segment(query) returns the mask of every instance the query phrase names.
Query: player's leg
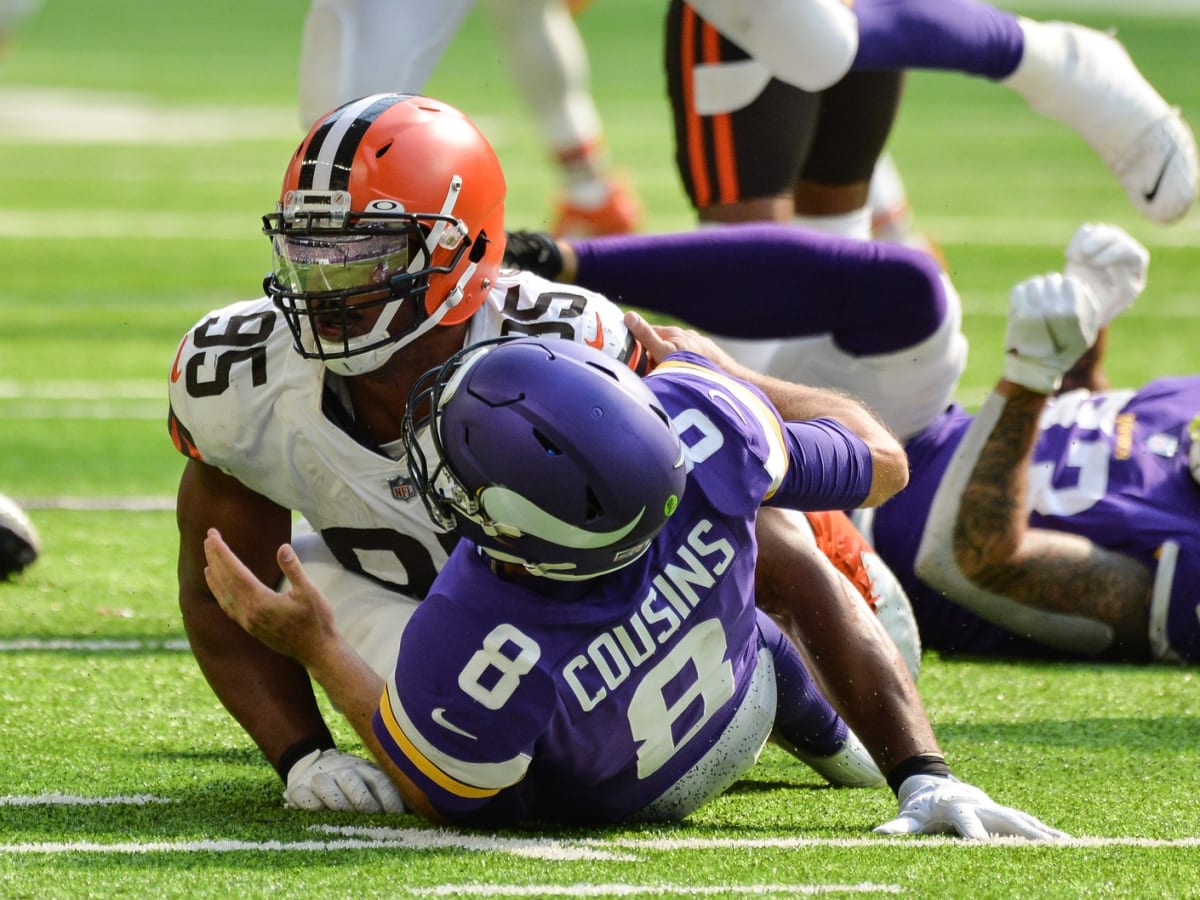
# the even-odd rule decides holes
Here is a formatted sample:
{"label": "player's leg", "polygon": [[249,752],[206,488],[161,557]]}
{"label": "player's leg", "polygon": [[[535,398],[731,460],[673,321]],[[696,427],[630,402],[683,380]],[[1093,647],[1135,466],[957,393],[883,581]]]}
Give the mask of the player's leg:
{"label": "player's leg", "polygon": [[565,0],[488,0],[487,5],[515,81],[530,109],[563,177],[564,194],[551,230],[559,236],[581,236],[624,233],[636,230],[642,219],[642,205],[630,186],[612,171],[601,119],[591,93],[587,49]]}
{"label": "player's leg", "polygon": [[774,662],[777,705],[772,741],[815,771],[833,785],[848,787],[872,787],[884,784],[883,776],[866,749],[825,697],[810,673],[795,646],[766,613],[759,611],[760,640],[771,651]]}
{"label": "player's leg", "polygon": [[877,162],[871,178],[868,200],[871,216],[871,234],[873,239],[909,246],[931,255],[943,269],[947,268],[945,259],[938,245],[916,225],[915,218],[902,177],[890,153],[884,152]]}
{"label": "player's leg", "polygon": [[903,73],[892,71],[852,72],[821,94],[818,113],[794,190],[796,223],[826,232],[867,240],[871,235],[871,213],[868,201],[870,182],[897,115],[903,88]]}
{"label": "player's leg", "polygon": [[725,37],[681,0],[672,0],[667,13],[664,63],[673,118],[676,163],[684,188],[702,223],[761,221],[789,222],[794,212],[792,190],[806,155],[818,107],[818,97],[772,78],[766,68]]}
{"label": "player's leg", "polygon": [[922,650],[917,624],[910,599],[899,580],[845,513],[838,511],[805,513],[803,518],[812,529],[818,547],[845,577],[872,610],[899,650],[914,680],[918,678]]}
{"label": "player's leg", "polygon": [[351,99],[382,92],[403,92],[420,93],[475,0],[439,0],[434,4],[421,0],[313,0],[304,22],[299,67],[299,103],[302,128],[306,129],[323,114]]}
{"label": "player's leg", "polygon": [[[702,225],[713,225],[754,221],[791,222],[795,213],[793,190],[813,130],[820,97],[771,78],[766,68],[704,20],[688,4],[675,0],[669,6],[665,29],[665,67],[674,127],[676,165],[683,185]],[[770,340],[744,340],[720,337],[719,344],[738,361],[759,371],[767,371],[779,342]]]}
{"label": "player's leg", "polygon": [[1180,219],[1194,202],[1199,178],[1195,140],[1189,127],[1140,72],[1121,43],[1109,35],[1074,23],[1033,21],[973,0],[862,0],[854,5],[860,32],[855,68],[934,69],[955,70],[1001,82],[1020,94],[1034,110],[1074,129],[1098,154],[1123,187],[1133,206],[1149,219],[1165,223]]}

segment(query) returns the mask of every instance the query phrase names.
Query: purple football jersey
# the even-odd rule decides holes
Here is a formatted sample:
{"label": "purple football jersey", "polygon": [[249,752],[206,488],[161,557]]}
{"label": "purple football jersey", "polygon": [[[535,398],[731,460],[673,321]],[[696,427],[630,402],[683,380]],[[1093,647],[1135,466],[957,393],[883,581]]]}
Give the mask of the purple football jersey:
{"label": "purple football jersey", "polygon": [[[1200,661],[1200,489],[1188,466],[1188,424],[1200,411],[1200,376],[1157,379],[1138,391],[1072,392],[1053,399],[1042,415],[1030,481],[1031,525],[1082,535],[1098,545],[1136,558],[1156,572],[1155,599],[1147,626],[1153,648],[1161,658]],[[873,524],[873,545],[901,580],[912,601],[924,646],[944,652],[991,653],[1052,657],[1064,654],[993,626],[924,585],[912,571],[930,505],[941,478],[972,417],[956,407],[906,446],[911,466],[909,486],[877,509]]]}
{"label": "purple football jersey", "polygon": [[455,822],[480,825],[523,821],[615,821],[635,816],[710,765],[714,750],[728,751],[733,734],[738,775],[751,765],[774,724],[774,704],[754,705],[765,669],[759,653],[765,646],[754,605],[755,523],[758,506],[783,478],[777,466],[786,447],[777,415],[756,392],[687,354],[678,354],[646,380],[674,420],[688,451],[691,468],[680,505],[644,556],[621,570],[590,581],[560,582],[530,577],[500,578],[470,542],[462,541],[404,630],[395,675],[390,679],[373,724],[385,750],[443,814]]}

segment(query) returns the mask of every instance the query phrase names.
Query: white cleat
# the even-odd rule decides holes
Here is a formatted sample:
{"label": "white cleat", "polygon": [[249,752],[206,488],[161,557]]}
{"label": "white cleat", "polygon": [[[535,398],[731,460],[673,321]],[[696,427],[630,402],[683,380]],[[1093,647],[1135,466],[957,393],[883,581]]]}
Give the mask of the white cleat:
{"label": "white cleat", "polygon": [[[1036,35],[1027,27],[1026,56],[1033,56],[1040,48],[1051,52],[1041,59],[1046,63],[1055,60],[1056,71],[1037,72],[1033,82],[1019,84],[1025,59],[1009,82],[1039,112],[1071,127],[1094,149],[1120,183],[1134,207],[1149,220],[1164,224],[1179,220],[1187,213],[1197,196],[1199,177],[1195,137],[1177,109],[1169,105],[1137,69],[1121,42],[1109,35],[1077,24],[1051,22],[1032,25],[1042,33]],[[1031,69],[1038,68],[1038,60],[1029,59]]]}
{"label": "white cleat", "polygon": [[777,733],[772,736],[775,742],[793,756],[814,770],[833,786],[860,788],[885,786],[886,780],[869,753],[853,731],[848,731],[847,738],[841,749],[829,756],[818,756],[802,751]]}

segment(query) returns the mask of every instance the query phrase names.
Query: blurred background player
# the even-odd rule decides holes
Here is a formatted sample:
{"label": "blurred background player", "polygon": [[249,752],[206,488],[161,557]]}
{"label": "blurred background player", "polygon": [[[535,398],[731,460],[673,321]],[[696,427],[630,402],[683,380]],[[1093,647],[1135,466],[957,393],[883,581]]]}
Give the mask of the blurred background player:
{"label": "blurred background player", "polygon": [[1186,214],[1198,190],[1196,150],[1191,130],[1139,72],[1122,45],[1109,35],[1072,23],[1033,21],[972,0],[859,0],[851,8],[831,0],[754,0],[736,5],[716,0],[672,0],[667,17],[666,53],[669,93],[675,116],[676,160],[687,192],[703,222],[736,221],[819,217],[821,227],[866,238],[870,222],[867,206],[870,178],[896,114],[904,69],[954,70],[1000,82],[1021,95],[1033,109],[1076,130],[1110,168],[1136,209],[1152,221],[1169,224]]}
{"label": "blurred background player", "polygon": [[[588,54],[570,7],[582,8],[586,3],[569,4],[563,0],[483,0],[516,85],[535,119],[564,185],[549,228],[554,234],[583,236],[636,231],[642,220],[642,206],[630,185],[612,170],[601,119],[590,91]],[[305,21],[300,59],[299,102],[303,128],[308,129],[320,116],[346,101],[371,94],[393,92],[420,94],[475,0],[313,0]]]}
{"label": "blurred background player", "polygon": [[15,40],[15,35],[22,22],[40,8],[43,0],[0,0],[0,56],[4,55],[9,49]]}

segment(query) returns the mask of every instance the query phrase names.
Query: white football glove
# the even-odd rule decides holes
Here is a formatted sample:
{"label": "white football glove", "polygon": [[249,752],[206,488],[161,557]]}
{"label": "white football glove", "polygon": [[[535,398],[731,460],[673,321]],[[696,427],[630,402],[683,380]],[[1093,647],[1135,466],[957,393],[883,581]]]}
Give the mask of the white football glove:
{"label": "white football glove", "polygon": [[1067,263],[1064,274],[1079,279],[1089,287],[1100,302],[1107,324],[1119,312],[1131,304],[1145,288],[1149,256],[1147,249],[1118,226],[1099,224],[1084,224],[1077,230],[1065,252]]}
{"label": "white football glove", "polygon": [[367,813],[405,813],[405,807],[397,788],[373,762],[335,749],[316,750],[299,759],[288,772],[286,788],[283,795],[286,807],[310,810],[324,809]]}
{"label": "white football glove", "polygon": [[1035,817],[1016,809],[995,804],[982,790],[959,781],[952,776],[914,775],[904,780],[898,793],[899,813],[897,817],[875,828],[876,833],[895,835],[914,834],[956,834],[968,839],[983,840],[991,837],[1012,836],[1036,840],[1068,838],[1067,834],[1044,824]]}
{"label": "white football glove", "polygon": [[1101,329],[1108,321],[1097,297],[1083,281],[1056,273],[1026,279],[1012,288],[1006,332],[1006,353],[1003,372],[1005,379],[1039,393],[1052,394],[1061,385],[1062,377],[1095,342]]}

